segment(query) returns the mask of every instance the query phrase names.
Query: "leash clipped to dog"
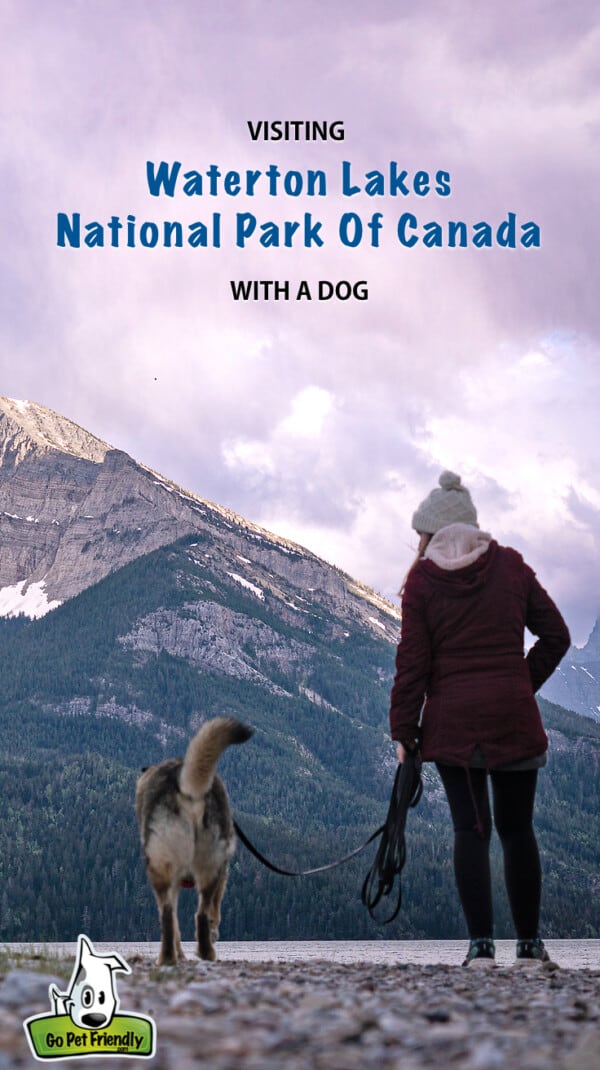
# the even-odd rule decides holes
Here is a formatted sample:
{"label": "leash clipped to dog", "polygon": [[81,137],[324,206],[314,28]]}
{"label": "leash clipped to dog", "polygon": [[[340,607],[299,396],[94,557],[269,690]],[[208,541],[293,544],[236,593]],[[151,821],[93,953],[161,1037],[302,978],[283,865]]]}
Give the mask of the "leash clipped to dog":
{"label": "leash clipped to dog", "polygon": [[[362,890],[361,899],[371,915],[382,897],[388,895],[392,890],[395,877],[399,877],[406,860],[405,829],[408,809],[417,805],[422,795],[421,762],[418,753],[406,753],[405,761],[397,768],[386,821],[361,845],[341,858],[322,866],[300,871],[287,870],[272,863],[253,845],[235,820],[233,824],[240,841],[268,869],[283,876],[296,877],[313,875],[336,868],[356,856],[381,835],[381,839],[374,862],[365,879]],[[397,916],[401,903],[401,887],[399,883],[397,906],[393,914],[387,919],[386,925]]]}
{"label": "leash clipped to dog", "polygon": [[395,878],[398,877],[398,894],[396,906],[390,917],[384,923],[388,924],[398,916],[402,900],[402,890],[400,876],[406,860],[405,826],[409,808],[415,807],[420,800],[423,792],[423,785],[421,775],[421,760],[418,752],[406,752],[404,762],[398,766],[396,773],[386,821],[383,827],[381,840],[373,864],[364,881],[361,894],[362,903],[366,906],[372,918],[376,920],[374,910],[382,898],[391,894]]}

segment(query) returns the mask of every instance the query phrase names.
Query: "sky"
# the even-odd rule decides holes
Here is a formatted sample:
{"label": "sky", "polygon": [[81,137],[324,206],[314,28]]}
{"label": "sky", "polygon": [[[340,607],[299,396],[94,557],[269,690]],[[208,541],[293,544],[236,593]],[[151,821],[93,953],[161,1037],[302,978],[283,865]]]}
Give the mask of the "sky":
{"label": "sky", "polygon": [[[594,3],[514,0],[498,5],[467,0],[286,2],[237,0],[218,5],[196,0],[53,0],[4,0],[1,8],[0,393],[49,406],[183,486],[307,547],[392,598],[417,550],[411,515],[447,467],[460,474],[476,503],[481,527],[520,550],[563,611],[576,643],[583,644],[600,612],[600,489],[598,479],[600,389],[598,267],[600,203],[600,15]],[[146,163],[181,161],[181,172],[278,171],[326,173],[326,196],[270,194],[262,176],[253,196],[203,193],[150,196]],[[205,222],[210,234],[214,212],[221,220],[221,247],[143,248],[138,242],[142,222]],[[344,141],[252,141],[247,124],[288,119],[343,124]],[[478,248],[472,241],[474,223],[486,221],[494,234],[509,214],[539,227],[540,247]],[[58,213],[105,227],[106,246],[57,246]],[[288,280],[290,300],[234,301],[230,280]],[[424,224],[466,221],[467,248],[426,247]],[[363,283],[369,298],[317,300],[319,280]],[[111,248],[108,220],[136,216],[138,244]],[[355,248],[343,244],[338,227],[346,212],[361,220],[364,235]],[[300,222],[290,248],[259,243],[287,222]],[[398,241],[397,222],[409,211],[420,240],[410,248]],[[236,245],[237,216],[254,214],[257,228],[242,249]],[[305,214],[319,222],[323,245],[303,246]],[[409,193],[390,193],[390,168],[406,173]],[[367,195],[367,173],[383,174],[384,194]],[[359,192],[349,197],[341,187],[344,160]],[[428,172],[430,191],[420,197],[413,187],[419,172]],[[435,193],[437,172],[448,176],[449,196]],[[380,212],[377,247],[367,223]],[[295,298],[304,279],[313,300]]]}

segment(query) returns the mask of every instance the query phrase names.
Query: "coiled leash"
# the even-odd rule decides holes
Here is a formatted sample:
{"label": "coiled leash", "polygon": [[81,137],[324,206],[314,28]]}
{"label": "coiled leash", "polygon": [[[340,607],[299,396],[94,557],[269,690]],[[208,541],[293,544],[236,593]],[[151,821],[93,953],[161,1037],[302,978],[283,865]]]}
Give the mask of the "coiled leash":
{"label": "coiled leash", "polygon": [[364,881],[361,894],[362,903],[366,906],[372,918],[377,920],[373,911],[383,897],[391,894],[396,876],[398,877],[398,894],[396,906],[390,917],[385,920],[384,924],[388,924],[395,919],[400,910],[402,899],[402,890],[400,876],[406,860],[405,829],[408,809],[416,806],[420,800],[423,792],[421,773],[422,762],[419,753],[406,751],[404,762],[398,766],[396,773],[386,820],[382,830],[382,837],[373,864]]}
{"label": "coiled leash", "polygon": [[[406,860],[405,829],[408,808],[416,806],[421,798],[423,787],[421,777],[421,762],[419,754],[407,752],[404,762],[397,767],[386,821],[361,845],[339,859],[322,866],[300,871],[293,871],[278,866],[268,860],[251,842],[234,819],[233,823],[236,833],[243,844],[265,867],[283,876],[296,877],[312,875],[337,868],[359,854],[381,835],[381,839],[374,862],[365,879],[362,889],[361,898],[373,918],[374,909],[382,897],[389,894],[392,890],[395,876],[400,874]],[[394,912],[386,924],[397,916],[401,903],[401,888],[399,884],[398,902]]]}

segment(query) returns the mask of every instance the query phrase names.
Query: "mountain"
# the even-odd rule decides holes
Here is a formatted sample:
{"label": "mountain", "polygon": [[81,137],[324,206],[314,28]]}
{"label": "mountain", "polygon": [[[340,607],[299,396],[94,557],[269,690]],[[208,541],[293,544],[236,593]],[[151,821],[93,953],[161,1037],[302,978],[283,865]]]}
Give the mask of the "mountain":
{"label": "mountain", "polygon": [[[280,579],[292,589],[290,597],[319,589],[333,604],[342,603],[373,632],[388,631],[391,641],[398,635],[398,613],[393,605],[299,546],[267,532],[226,509],[186,491],[51,410],[32,402],[0,398],[0,617],[21,613],[37,618],[136,558],[189,534],[215,536],[222,567],[231,568],[239,585],[260,583],[276,597]],[[292,606],[294,612],[302,612],[301,604]]]}
{"label": "mountain", "polygon": [[[337,744],[344,763],[358,763],[356,777],[365,776],[359,743],[367,727],[374,729],[380,748],[386,740],[385,721],[394,650],[380,625],[374,637],[351,602],[332,597],[327,587],[298,594],[299,577],[286,584],[280,572],[275,583],[272,570],[240,559],[215,531],[193,535],[136,560],[34,623],[6,622],[1,632],[3,661],[2,704],[13,712],[113,719],[144,727],[146,759],[162,754],[166,741],[179,748],[206,717],[224,713],[268,720],[269,730],[288,734],[291,722],[316,716],[311,729],[315,735],[328,723],[334,735],[344,734]],[[302,575],[303,560],[296,562]]]}
{"label": "mountain", "polygon": [[[314,555],[184,491],[41,406],[3,402],[0,479],[3,514],[2,582],[10,613],[25,605],[13,597],[35,591],[37,612],[0,620],[0,793],[4,803],[0,834],[0,940],[73,940],[81,930],[95,939],[156,939],[156,909],[143,870],[133,810],[135,780],[141,766],[182,753],[191,734],[207,717],[230,713],[256,728],[252,741],[225,754],[220,766],[241,824],[264,852],[286,868],[319,865],[363,842],[384,819],[396,762],[388,735],[387,710],[399,622],[396,608]],[[402,911],[389,929],[370,920],[360,903],[360,888],[374,848],[344,867],[318,877],[293,880],[270,874],[238,848],[225,901],[222,937],[232,939],[458,937],[465,934],[452,879],[452,838],[446,803],[435,769],[425,768],[425,797],[408,819],[408,857]],[[600,724],[543,702],[552,748],[549,766],[541,775],[537,816],[545,877],[544,930],[547,935],[597,936],[600,931],[598,848],[600,837]],[[510,934],[508,905],[497,875],[498,935]],[[193,895],[181,896],[184,937],[193,933]]]}
{"label": "mountain", "polygon": [[585,646],[581,648],[573,646],[568,651],[559,667],[542,690],[542,695],[550,701],[600,722],[600,618],[596,623]]}

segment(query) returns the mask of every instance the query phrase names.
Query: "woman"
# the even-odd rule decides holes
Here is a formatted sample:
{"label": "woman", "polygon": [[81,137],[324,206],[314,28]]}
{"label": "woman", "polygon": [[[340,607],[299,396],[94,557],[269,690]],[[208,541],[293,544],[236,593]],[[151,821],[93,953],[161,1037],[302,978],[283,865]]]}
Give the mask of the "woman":
{"label": "woman", "polygon": [[[413,516],[412,526],[420,535],[418,557],[408,575],[402,592],[402,633],[396,659],[396,673],[391,694],[390,724],[400,763],[409,749],[421,746],[423,760],[436,762],[448,799],[455,832],[454,859],[456,883],[471,940],[465,964],[493,965],[495,955],[489,853],[492,822],[488,792],[488,773],[491,780],[495,825],[502,844],[506,886],[517,937],[517,962],[549,961],[538,931],[541,888],[540,860],[532,822],[537,770],[546,763],[547,739],[534,695],[558,665],[570,644],[569,632],[559,611],[517,551],[499,545],[477,526],[477,515],[469,493],[456,474],[446,471]],[[539,637],[524,658],[524,627]]]}

